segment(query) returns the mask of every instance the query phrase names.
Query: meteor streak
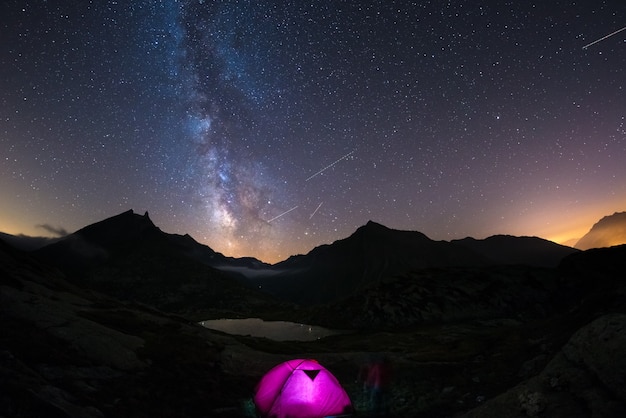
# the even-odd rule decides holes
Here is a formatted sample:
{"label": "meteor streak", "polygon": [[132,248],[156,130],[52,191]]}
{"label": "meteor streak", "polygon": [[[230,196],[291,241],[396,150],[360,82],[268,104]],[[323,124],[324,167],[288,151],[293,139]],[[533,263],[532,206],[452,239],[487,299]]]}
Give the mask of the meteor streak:
{"label": "meteor streak", "polygon": [[298,208],[298,206],[296,206],[292,208],[267,221],[269,223],[270,223],[275,220]]}
{"label": "meteor streak", "polygon": [[309,219],[311,219],[317,212],[320,208],[322,206],[323,202],[321,202],[318,206],[313,212],[310,216]]}
{"label": "meteor streak", "polygon": [[337,160],[325,167],[320,170],[306,179],[305,181],[308,181],[332,167],[336,164],[343,160],[355,152],[355,150],[353,150]]}
{"label": "meteor streak", "polygon": [[588,44],[582,47],[582,49],[586,49],[591,46],[612,36],[622,31],[626,30],[626,26],[613,32]]}

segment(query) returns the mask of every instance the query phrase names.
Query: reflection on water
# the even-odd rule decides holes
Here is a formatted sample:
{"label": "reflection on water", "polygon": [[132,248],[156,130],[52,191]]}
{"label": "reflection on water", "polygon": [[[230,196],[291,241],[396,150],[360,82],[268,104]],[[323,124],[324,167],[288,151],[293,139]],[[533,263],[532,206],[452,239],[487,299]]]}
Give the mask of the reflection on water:
{"label": "reflection on water", "polygon": [[342,331],[332,330],[321,327],[284,321],[267,321],[257,318],[248,318],[246,319],[230,319],[208,320],[199,323],[208,328],[236,335],[248,335],[258,337],[263,337],[278,341],[310,341],[333,335],[343,333]]}

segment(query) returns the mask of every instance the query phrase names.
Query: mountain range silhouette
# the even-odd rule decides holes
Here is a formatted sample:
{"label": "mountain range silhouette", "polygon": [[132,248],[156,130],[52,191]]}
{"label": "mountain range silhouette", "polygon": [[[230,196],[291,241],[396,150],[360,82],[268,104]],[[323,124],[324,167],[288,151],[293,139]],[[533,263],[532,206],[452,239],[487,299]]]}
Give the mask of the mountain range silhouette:
{"label": "mountain range silhouette", "polygon": [[[257,382],[268,369],[289,358],[315,357],[335,373],[363,416],[362,386],[353,381],[364,359],[383,354],[396,366],[390,394],[394,416],[412,417],[577,416],[626,416],[626,394],[623,383],[626,317],[626,244],[582,251],[533,237],[495,236],[480,240],[435,241],[418,232],[398,231],[370,221],[348,237],[270,266],[252,258],[228,258],[186,235],[166,234],[147,216],[128,211],[86,227],[39,248],[19,249],[0,238],[0,415],[68,417],[142,416],[251,417],[245,406]],[[198,322],[207,319],[256,317],[292,321],[342,329],[345,333],[313,342],[278,342],[259,337],[233,336],[201,327]]]}
{"label": "mountain range silhouette", "polygon": [[212,269],[212,276],[232,276],[251,289],[259,288],[282,300],[298,303],[320,303],[340,300],[356,290],[386,277],[412,270],[428,268],[469,267],[516,264],[540,267],[555,267],[561,259],[577,250],[535,237],[519,237],[500,235],[481,240],[470,238],[451,241],[433,241],[421,232],[394,230],[372,221],[359,228],[349,237],[315,248],[305,255],[297,255],[274,265],[269,265],[253,258],[237,258],[227,257],[196,241],[188,235],[166,234],[153,224],[147,213],[140,215],[131,210],[85,227],[35,251],[37,256],[58,266],[72,276],[105,264],[112,257],[129,256],[135,252],[151,249],[171,257],[175,254],[189,258]]}

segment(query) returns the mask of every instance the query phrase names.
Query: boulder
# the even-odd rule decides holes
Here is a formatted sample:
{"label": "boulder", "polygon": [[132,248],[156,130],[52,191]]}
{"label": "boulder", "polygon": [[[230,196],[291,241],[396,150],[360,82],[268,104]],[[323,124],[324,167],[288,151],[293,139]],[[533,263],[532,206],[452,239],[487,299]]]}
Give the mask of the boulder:
{"label": "boulder", "polygon": [[585,417],[608,418],[626,416],[626,359],[624,355],[626,346],[626,314],[608,314],[598,318],[574,333],[562,349],[539,374],[524,381],[464,415],[468,417],[535,417],[566,418]]}

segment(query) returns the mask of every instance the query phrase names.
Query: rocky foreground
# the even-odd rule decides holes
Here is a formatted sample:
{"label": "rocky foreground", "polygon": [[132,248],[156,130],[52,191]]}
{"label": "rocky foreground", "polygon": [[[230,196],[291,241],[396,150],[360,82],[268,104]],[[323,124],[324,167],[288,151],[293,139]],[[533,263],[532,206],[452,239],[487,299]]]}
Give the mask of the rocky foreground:
{"label": "rocky foreground", "polygon": [[[588,251],[565,258],[558,269],[520,270],[512,267],[478,272],[474,269],[415,272],[381,281],[344,301],[345,313],[340,320],[341,303],[283,312],[283,319],[303,318],[320,323],[353,324],[355,332],[312,342],[273,342],[265,339],[229,336],[200,327],[182,310],[160,311],[150,305],[129,301],[68,281],[64,273],[0,242],[0,417],[177,417],[250,416],[252,390],[264,372],[282,360],[297,357],[315,357],[337,376],[350,395],[360,416],[368,416],[367,403],[356,374],[372,352],[388,356],[395,369],[390,393],[391,417],[528,417],[626,417],[626,287],[624,281],[626,246]],[[454,280],[464,283],[455,287]]]}

